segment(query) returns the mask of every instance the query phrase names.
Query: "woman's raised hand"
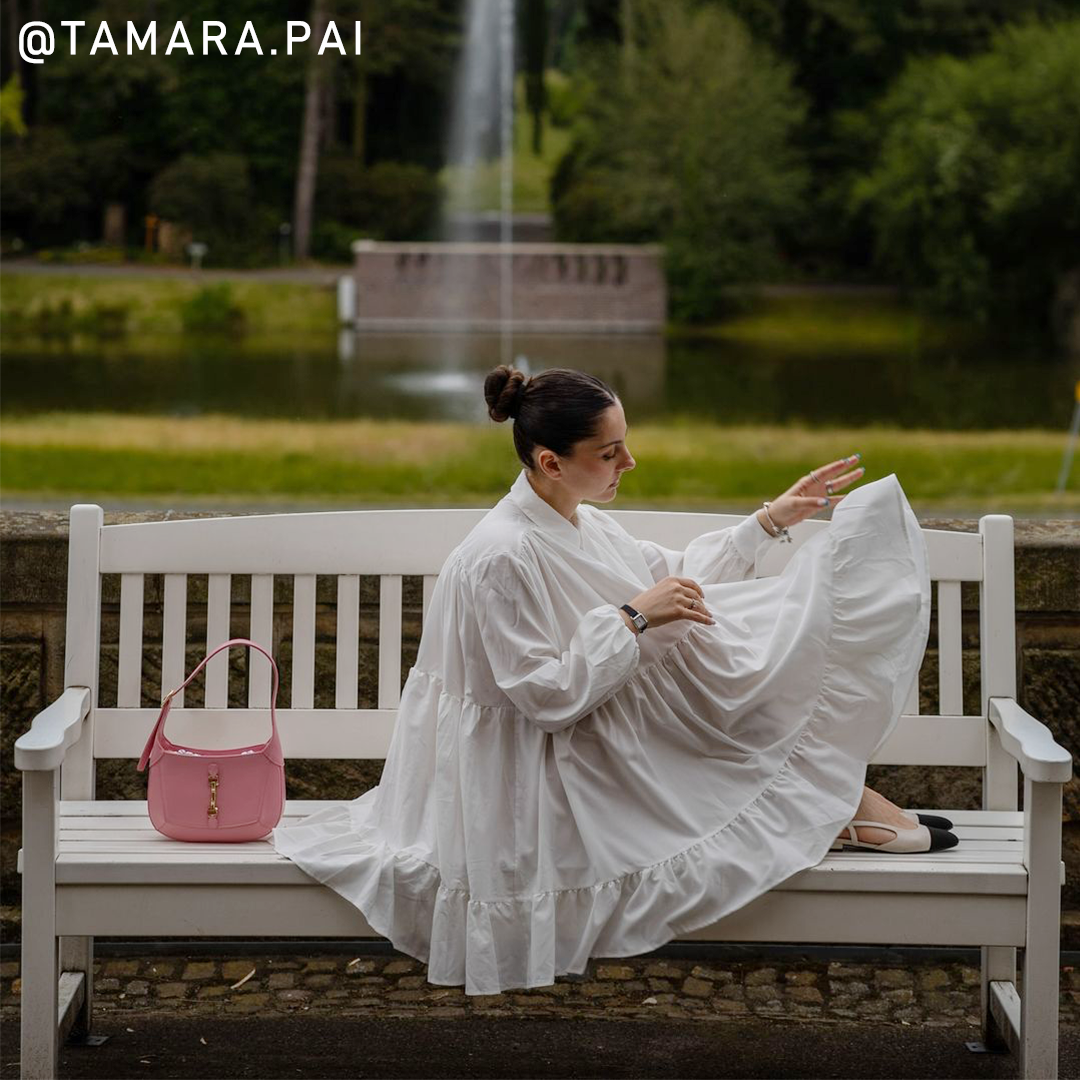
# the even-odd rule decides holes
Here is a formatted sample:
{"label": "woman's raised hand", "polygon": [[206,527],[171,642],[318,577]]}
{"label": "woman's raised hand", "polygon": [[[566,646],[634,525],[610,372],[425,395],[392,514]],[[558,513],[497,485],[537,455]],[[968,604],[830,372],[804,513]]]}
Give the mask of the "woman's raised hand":
{"label": "woman's raised hand", "polygon": [[[768,512],[777,528],[789,527],[824,509],[838,505],[845,496],[834,494],[839,490],[850,485],[861,477],[865,470],[861,466],[844,472],[861,458],[859,453],[818,467],[802,477],[785,492],[770,503]],[[827,504],[821,501],[828,498]]]}
{"label": "woman's raised hand", "polygon": [[645,615],[651,628],[684,618],[708,624],[715,622],[705,607],[702,589],[698,583],[689,577],[667,576],[650,588],[629,601],[630,606]]}

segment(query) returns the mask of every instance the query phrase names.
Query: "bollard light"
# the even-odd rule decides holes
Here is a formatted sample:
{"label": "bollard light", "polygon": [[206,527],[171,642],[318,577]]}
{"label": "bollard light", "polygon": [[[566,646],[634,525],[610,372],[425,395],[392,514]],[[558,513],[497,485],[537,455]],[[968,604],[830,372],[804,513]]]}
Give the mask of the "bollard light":
{"label": "bollard light", "polygon": [[200,269],[202,260],[208,251],[208,247],[205,243],[194,241],[186,244],[186,250],[192,261],[192,267],[195,269]]}

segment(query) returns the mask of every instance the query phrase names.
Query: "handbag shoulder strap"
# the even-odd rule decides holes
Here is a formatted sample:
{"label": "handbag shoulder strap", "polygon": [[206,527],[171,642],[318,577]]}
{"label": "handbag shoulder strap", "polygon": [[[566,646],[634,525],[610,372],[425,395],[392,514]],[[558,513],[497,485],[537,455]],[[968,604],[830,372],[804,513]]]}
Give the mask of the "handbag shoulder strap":
{"label": "handbag shoulder strap", "polygon": [[279,672],[273,656],[259,644],[247,638],[233,638],[221,644],[211,651],[196,667],[182,684],[163,698],[158,719],[150,733],[137,766],[137,771],[143,771],[146,767],[151,750],[166,718],[166,706],[176,694],[187,686],[195,676],[208,662],[215,655],[222,650],[235,645],[244,645],[252,647],[263,653],[271,662],[273,673],[273,687],[270,708],[272,732],[276,735],[276,704],[279,682]]}
{"label": "handbag shoulder strap", "polygon": [[221,644],[212,650],[193,670],[180,686],[168,694],[162,700],[162,705],[186,687],[204,666],[220,651],[235,645],[244,645],[252,647],[263,653],[270,661],[273,671],[273,685],[271,705],[271,710],[275,709],[279,680],[279,675],[277,666],[272,655],[260,645],[248,638],[233,638]]}

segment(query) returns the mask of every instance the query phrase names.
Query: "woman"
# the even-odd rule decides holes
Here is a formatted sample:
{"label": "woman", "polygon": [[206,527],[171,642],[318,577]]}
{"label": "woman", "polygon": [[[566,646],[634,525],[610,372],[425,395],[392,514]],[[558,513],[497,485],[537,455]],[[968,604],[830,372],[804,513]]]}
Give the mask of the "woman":
{"label": "woman", "polygon": [[[436,582],[415,665],[409,672],[380,784],[350,803],[331,806],[273,834],[274,848],[360,908],[375,931],[428,965],[428,982],[480,994],[552,984],[558,974],[583,972],[589,958],[639,955],[730,913],[843,844],[882,851],[928,851],[957,843],[944,818],[918,821],[863,785],[867,761],[890,733],[916,680],[929,632],[930,584],[924,538],[894,473],[840,497],[829,494],[861,476],[850,458],[822,467],[741,523],[696,537],[683,552],[634,538],[592,502],[611,503],[623,472],[634,467],[622,404],[605,382],[582,372],[554,368],[532,378],[502,364],[485,379],[485,397],[493,420],[514,418],[513,439],[523,468],[507,494],[448,556]],[[822,508],[826,501],[838,508],[829,526],[802,544],[778,576],[754,578],[758,560],[787,528]]]}

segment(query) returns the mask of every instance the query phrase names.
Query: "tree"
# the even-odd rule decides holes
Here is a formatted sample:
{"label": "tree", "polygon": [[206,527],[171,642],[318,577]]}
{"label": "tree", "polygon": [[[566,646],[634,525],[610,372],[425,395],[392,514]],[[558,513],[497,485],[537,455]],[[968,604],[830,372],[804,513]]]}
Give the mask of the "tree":
{"label": "tree", "polygon": [[23,100],[24,96],[18,73],[14,73],[0,89],[0,134],[20,137],[26,135],[27,127],[22,115]]}
{"label": "tree", "polygon": [[351,97],[353,102],[351,144],[353,157],[362,164],[370,160],[368,127],[373,84],[392,82],[398,98],[402,96],[402,78],[412,87],[442,92],[459,40],[460,12],[452,9],[459,6],[450,0],[343,0],[341,8],[347,15],[362,20],[364,46],[352,65]]}
{"label": "tree", "polygon": [[930,307],[987,321],[1001,315],[1047,324],[1052,297],[1061,278],[1080,261],[1080,19],[1051,25],[1032,24],[998,31],[988,52],[967,60],[945,57],[913,60],[874,114],[880,137],[875,163],[855,185],[853,212],[867,211],[877,234],[877,261]]}
{"label": "tree", "polygon": [[523,0],[522,34],[525,59],[525,82],[526,104],[532,118],[532,150],[538,157],[542,151],[542,115],[546,104],[544,75],[547,64],[547,30],[548,16],[546,0]]}
{"label": "tree", "polygon": [[581,76],[583,107],[571,149],[554,176],[552,192],[556,229],[562,238],[583,241],[663,241],[666,247],[673,316],[687,319],[712,317],[720,310],[723,284],[759,280],[777,267],[776,230],[797,211],[806,173],[791,143],[791,133],[803,117],[804,105],[790,84],[790,70],[766,47],[755,42],[739,18],[717,5],[699,6],[684,0],[634,0],[633,42],[598,46]]}
{"label": "tree", "polygon": [[326,29],[328,18],[327,0],[313,0],[311,16],[310,56],[307,67],[305,98],[295,192],[293,224],[294,254],[297,260],[306,260],[309,254],[312,211],[316,187],[318,158],[321,140],[323,114],[322,101],[325,83],[326,58],[318,56],[318,49]]}

